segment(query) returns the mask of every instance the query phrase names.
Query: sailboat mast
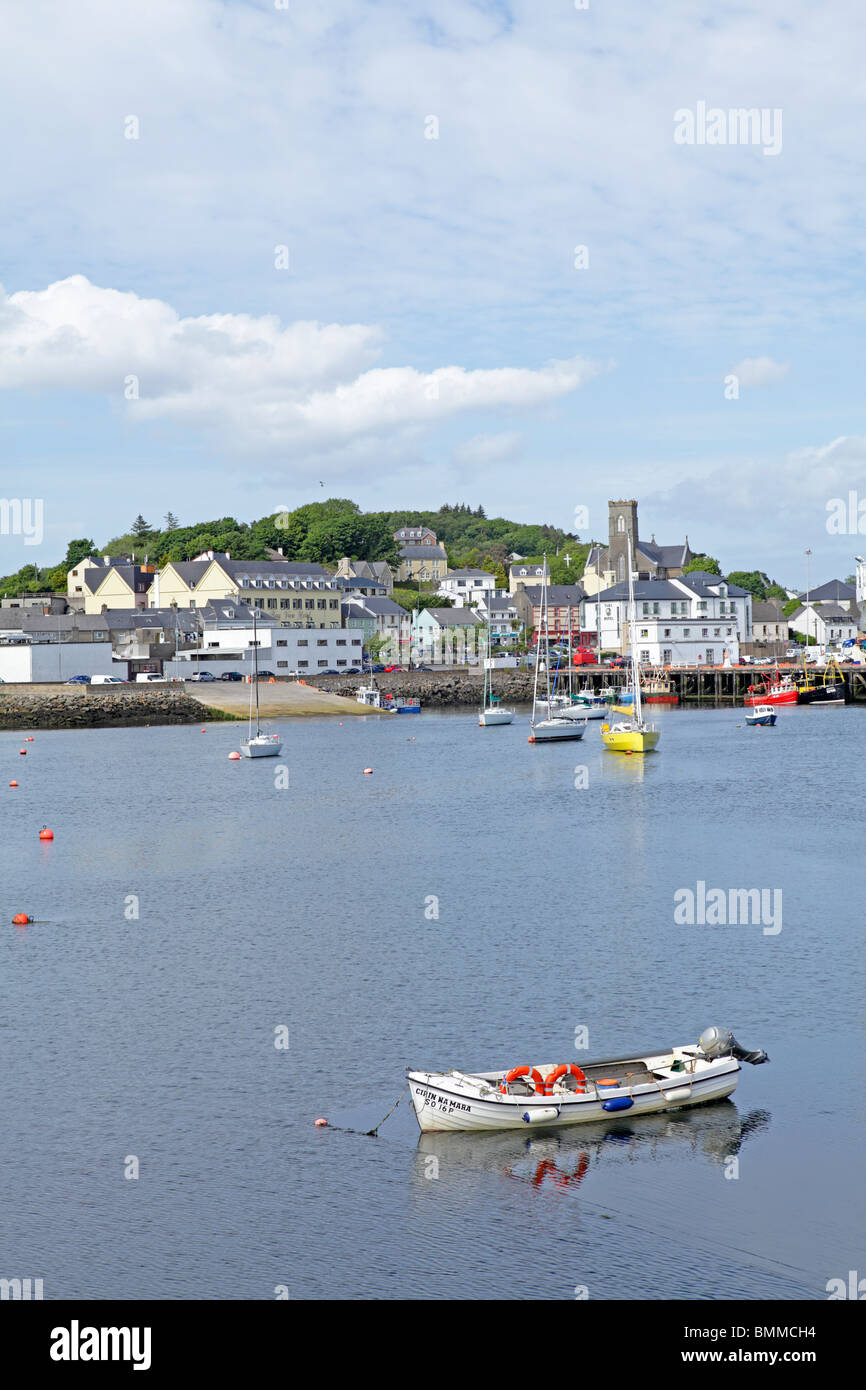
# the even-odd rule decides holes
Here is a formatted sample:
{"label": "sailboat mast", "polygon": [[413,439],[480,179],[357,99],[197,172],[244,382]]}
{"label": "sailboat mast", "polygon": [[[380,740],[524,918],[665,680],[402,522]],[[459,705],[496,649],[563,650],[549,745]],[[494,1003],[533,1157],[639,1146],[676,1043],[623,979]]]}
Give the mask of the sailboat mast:
{"label": "sailboat mast", "polygon": [[629,586],[629,630],[633,693],[633,705],[635,721],[639,725],[642,721],[642,712],[639,671],[636,643],[636,609],[634,593],[633,561],[630,531],[627,536],[628,546]]}
{"label": "sailboat mast", "polygon": [[257,630],[256,611],[254,607],[253,611],[254,633],[254,674],[255,694],[256,716],[256,735],[258,736],[260,728],[259,692],[258,669],[258,653]]}

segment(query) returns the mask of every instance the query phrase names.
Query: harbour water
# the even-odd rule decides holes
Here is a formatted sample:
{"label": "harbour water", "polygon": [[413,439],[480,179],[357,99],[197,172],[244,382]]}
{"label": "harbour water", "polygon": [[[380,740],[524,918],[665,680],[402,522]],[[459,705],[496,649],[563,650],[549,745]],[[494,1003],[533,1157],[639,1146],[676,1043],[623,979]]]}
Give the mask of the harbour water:
{"label": "harbour water", "polygon": [[[602,750],[597,724],[580,743],[529,746],[527,722],[480,730],[471,712],[368,719],[284,721],[281,759],[229,762],[241,733],[229,725],[38,733],[22,759],[20,735],[0,734],[8,782],[3,820],[3,916],[0,925],[4,1122],[0,1130],[0,1277],[42,1278],[47,1298],[293,1298],[698,1299],[826,1299],[826,1282],[863,1266],[863,1006],[862,709],[783,709],[775,729],[746,729],[741,710],[652,711],[663,732],[657,755],[622,758]],[[404,1065],[490,1069],[693,1041],[711,1023],[730,1027],[745,1046],[767,1048],[770,1065],[744,1069],[733,1100],[707,1108],[550,1134],[420,1136],[405,1099],[375,1138],[364,1137],[402,1091]],[[676,894],[710,889],[781,891],[781,921],[726,924],[676,921]],[[22,929],[9,924],[22,911],[39,920]],[[575,1048],[576,1029],[588,1030],[588,1051]]]}

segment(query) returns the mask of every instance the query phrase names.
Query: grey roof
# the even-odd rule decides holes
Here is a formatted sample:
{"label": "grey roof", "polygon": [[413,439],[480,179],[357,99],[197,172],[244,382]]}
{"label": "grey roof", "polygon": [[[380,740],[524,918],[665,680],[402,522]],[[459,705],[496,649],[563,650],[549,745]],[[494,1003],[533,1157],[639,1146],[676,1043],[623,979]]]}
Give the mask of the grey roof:
{"label": "grey roof", "polygon": [[100,586],[110,574],[120,574],[133,589],[138,581],[145,576],[151,583],[155,574],[150,571],[142,571],[140,566],[129,564],[113,564],[110,566],[97,568],[91,567],[84,571],[82,576],[84,584],[91,594],[95,594]]}
{"label": "grey roof", "polygon": [[479,619],[467,608],[428,608],[424,610],[442,626],[478,626]]}
{"label": "grey roof", "polygon": [[[392,599],[380,596],[368,596],[363,599],[363,606],[374,615],[399,616],[408,616],[407,611]],[[354,608],[362,606],[358,601],[345,603],[343,607]]]}
{"label": "grey roof", "polygon": [[450,571],[447,578],[458,577],[479,577],[496,579],[493,572],[484,570],[479,568],[458,568]]}
{"label": "grey roof", "polygon": [[753,600],[752,609],[753,622],[778,622],[787,623],[788,619],[784,615],[780,607],[771,601]]}
{"label": "grey roof", "polygon": [[220,556],[215,556],[215,560],[219,563],[221,568],[234,579],[244,576],[280,577],[291,578],[303,577],[330,578],[328,572],[318,563],[305,562],[242,560],[227,560]]}
{"label": "grey roof", "polygon": [[[560,607],[570,605],[576,607],[585,596],[585,590],[581,584],[573,585],[548,585],[546,589],[548,604]],[[543,602],[544,586],[532,586],[525,589],[527,596],[533,604],[539,604]]]}
{"label": "grey roof", "polygon": [[[856,596],[856,590],[854,586],[838,580],[832,580],[814,589],[810,589],[808,596],[810,601],[819,602],[824,602],[828,600],[853,600]],[[797,596],[803,601],[806,597],[805,589]]]}
{"label": "grey roof", "polygon": [[[812,610],[825,620],[857,622],[856,615],[838,605],[824,601]],[[805,605],[801,605],[791,616],[790,621],[805,614],[807,610]],[[811,602],[808,607],[812,608]]]}
{"label": "grey roof", "polygon": [[[510,572],[525,570],[528,578],[531,575],[542,576],[545,572],[549,573],[549,565],[545,566],[543,563],[522,561],[510,564]],[[514,576],[519,578],[519,575]]]}
{"label": "grey roof", "polygon": [[[634,584],[635,599],[644,600],[656,600],[666,598],[681,599],[685,597],[683,591],[671,581],[663,580],[636,580]],[[587,595],[584,601],[588,603],[601,602],[611,602],[627,600],[629,596],[629,587],[627,582],[623,581],[595,595]],[[689,575],[683,582],[687,582],[693,577]]]}
{"label": "grey roof", "polygon": [[391,576],[390,566],[384,561],[379,562],[355,561],[349,561],[350,567],[356,579],[367,579],[381,584],[386,588]]}
{"label": "grey roof", "polygon": [[335,576],[334,581],[339,588],[345,591],[360,590],[371,588],[387,592],[387,585],[377,580],[363,576],[357,576],[350,578],[343,576]]}
{"label": "grey roof", "polygon": [[97,616],[99,624],[112,630],[120,630],[145,627],[168,629],[181,629],[188,631],[198,630],[197,610],[167,607],[108,610]]}
{"label": "grey roof", "polygon": [[[199,615],[206,624],[225,623],[234,623],[249,626],[253,621],[253,607],[235,600],[214,598],[208,601],[204,608],[197,610]],[[274,618],[259,608],[255,608],[256,622],[265,622],[274,625]]]}
{"label": "grey roof", "polygon": [[722,577],[705,571],[693,571],[678,580],[700,594],[714,590],[715,586],[725,584],[727,591],[727,597],[744,597],[748,595],[749,591],[730,583]]}
{"label": "grey roof", "polygon": [[198,583],[212,562],[206,559],[205,561],[169,562],[177,574],[188,586],[193,587]]}
{"label": "grey roof", "polygon": [[639,539],[636,545],[636,551],[650,559],[658,566],[665,568],[674,568],[683,566],[687,563],[690,552],[687,544],[660,546],[650,542],[646,542]]}
{"label": "grey roof", "polygon": [[0,609],[0,629],[39,633],[45,632],[81,630],[105,630],[108,626],[105,614],[93,615],[74,613],[43,615],[24,609]]}
{"label": "grey roof", "polygon": [[447,559],[445,550],[440,545],[409,545],[404,547],[398,552],[400,559]]}

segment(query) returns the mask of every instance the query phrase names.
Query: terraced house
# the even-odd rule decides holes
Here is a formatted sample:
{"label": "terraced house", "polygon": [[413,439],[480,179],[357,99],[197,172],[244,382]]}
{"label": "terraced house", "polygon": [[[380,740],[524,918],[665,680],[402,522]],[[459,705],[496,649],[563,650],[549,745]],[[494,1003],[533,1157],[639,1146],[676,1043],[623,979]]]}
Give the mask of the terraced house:
{"label": "terraced house", "polygon": [[175,602],[181,607],[201,609],[217,600],[228,599],[262,610],[281,627],[339,628],[341,624],[341,588],[322,566],[309,562],[232,560],[230,555],[209,551],[190,562],[168,564],[158,576],[152,590],[154,606]]}

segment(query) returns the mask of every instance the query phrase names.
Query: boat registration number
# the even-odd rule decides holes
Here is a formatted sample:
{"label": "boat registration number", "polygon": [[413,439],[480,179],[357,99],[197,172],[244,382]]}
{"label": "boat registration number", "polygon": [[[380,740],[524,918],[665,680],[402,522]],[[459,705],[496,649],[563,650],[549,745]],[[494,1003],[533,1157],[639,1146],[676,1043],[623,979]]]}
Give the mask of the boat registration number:
{"label": "boat registration number", "polygon": [[446,1113],[451,1113],[458,1111],[469,1113],[471,1109],[470,1105],[442,1097],[433,1092],[419,1088],[416,1094],[423,1101],[424,1107]]}

